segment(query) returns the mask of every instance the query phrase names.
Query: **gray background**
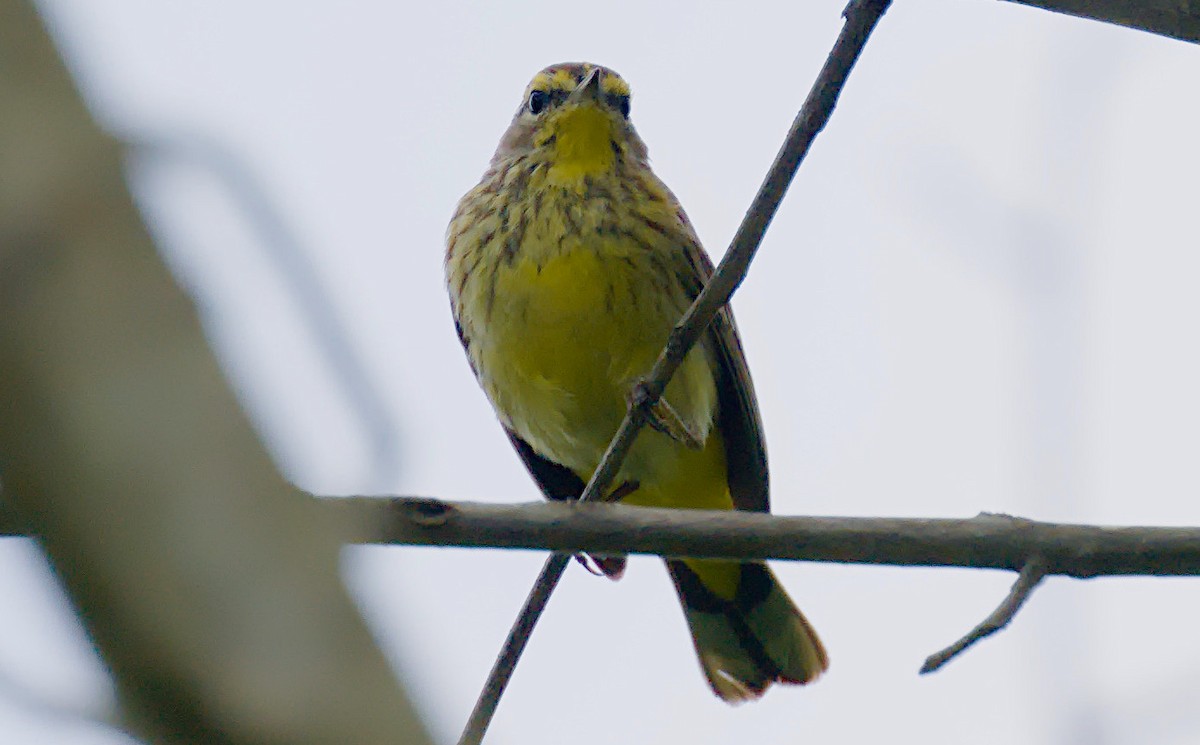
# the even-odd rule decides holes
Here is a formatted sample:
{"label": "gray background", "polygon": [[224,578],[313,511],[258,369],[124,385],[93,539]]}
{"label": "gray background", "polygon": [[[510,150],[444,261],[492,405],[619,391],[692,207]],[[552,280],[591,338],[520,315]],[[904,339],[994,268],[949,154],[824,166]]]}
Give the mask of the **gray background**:
{"label": "gray background", "polygon": [[[792,514],[968,516],[983,510],[1074,522],[1198,524],[1200,416],[1196,227],[1200,51],[1192,45],[1004,3],[975,0],[900,0],[881,24],[826,131],[817,141],[734,303],[761,399],[771,457],[774,510]],[[584,59],[615,67],[634,87],[633,115],[659,173],[680,197],[712,254],[723,251],[840,26],[841,1],[754,3],[464,3],[54,0],[42,3],[94,110],[113,131],[132,137],[203,137],[221,142],[260,177],[346,330],[346,341],[381,400],[374,429],[364,426],[305,314],[317,301],[296,291],[223,183],[192,160],[138,159],[134,184],[166,256],[197,300],[231,377],[286,474],[317,494],[406,493],[492,501],[525,501],[537,495],[472,378],[453,333],[441,275],[444,228],[459,196],[477,181],[530,76],[548,63]],[[762,702],[731,709],[711,696],[700,674],[672,591],[656,559],[637,559],[618,585],[570,569],[502,703],[491,743],[827,743],[850,742],[1194,743],[1200,740],[1200,642],[1194,579],[1048,580],[1010,629],[929,678],[915,675],[924,656],[964,633],[1000,600],[1013,578],[996,572],[779,564],[776,569],[823,636],[833,658],[830,674],[811,689],[773,689]],[[394,548],[348,549],[345,573],[371,624],[443,741],[455,737],[542,557],[532,553]],[[118,743],[123,738],[47,716],[21,700],[22,692],[73,707],[102,707],[112,692],[32,547],[0,540],[0,734],[9,743]]]}

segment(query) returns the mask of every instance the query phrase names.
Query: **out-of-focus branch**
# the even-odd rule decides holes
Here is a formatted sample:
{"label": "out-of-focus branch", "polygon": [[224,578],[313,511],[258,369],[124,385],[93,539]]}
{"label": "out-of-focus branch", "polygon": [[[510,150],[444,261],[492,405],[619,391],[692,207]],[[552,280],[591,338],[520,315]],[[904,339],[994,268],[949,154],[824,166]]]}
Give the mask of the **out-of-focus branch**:
{"label": "out-of-focus branch", "polygon": [[5,495],[0,488],[0,536],[33,536],[34,534],[27,521],[15,512],[5,501]]}
{"label": "out-of-focus branch", "polygon": [[159,743],[427,743],[429,739],[339,581],[338,558],[344,528],[281,478],[243,415],[202,335],[193,307],[164,268],[125,187],[118,144],[96,128],[28,1],[0,0],[0,369],[0,459],[5,501],[21,515],[21,522],[34,532],[117,683],[123,725],[140,738]]}
{"label": "out-of-focus branch", "polygon": [[1107,22],[1192,42],[1200,42],[1200,0],[1008,0],[1034,7],[1075,16]]}

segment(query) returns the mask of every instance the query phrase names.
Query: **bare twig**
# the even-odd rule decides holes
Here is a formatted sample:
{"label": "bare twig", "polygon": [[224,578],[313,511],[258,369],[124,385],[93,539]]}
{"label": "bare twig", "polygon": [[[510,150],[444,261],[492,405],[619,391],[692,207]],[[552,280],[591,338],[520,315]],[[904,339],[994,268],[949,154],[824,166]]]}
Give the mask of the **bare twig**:
{"label": "bare twig", "polygon": [[965,519],[782,516],[761,513],[650,508],[616,504],[575,505],[547,501],[510,505],[442,501],[426,498],[383,498],[357,497],[320,500],[326,509],[336,512],[338,520],[359,525],[355,540],[365,543],[539,549],[565,553],[584,552],[602,554],[637,553],[674,557],[795,560],[876,565],[961,567],[1021,571],[1036,556],[1047,574],[1086,578],[1101,576],[1200,576],[1200,527],[1102,526],[1053,523],[988,513]]}
{"label": "bare twig", "polygon": [[[846,22],[767,175],[716,272],[671,333],[668,342],[638,390],[632,405],[580,498],[581,502],[597,500],[607,491],[641,428],[646,424],[650,409],[658,400],[682,360],[746,276],[748,269],[768,226],[811,143],[830,118],[840,92],[869,35],[890,4],[890,0],[852,0],[843,12]],[[549,558],[494,665],[459,740],[459,745],[476,745],[481,742],[510,676],[550,594],[548,587],[558,582],[567,563],[554,555]]]}
{"label": "bare twig", "polygon": [[482,740],[504,690],[531,636],[534,627],[543,612],[569,561],[571,554],[555,553],[548,557],[522,608],[507,636],[460,738],[460,743],[477,743]]}
{"label": "bare twig", "polygon": [[1024,566],[1009,592],[1000,605],[979,624],[964,636],[946,648],[928,657],[921,668],[919,673],[926,674],[934,672],[977,642],[1007,626],[1035,589],[1046,575],[1045,564],[1037,557],[1033,557]]}

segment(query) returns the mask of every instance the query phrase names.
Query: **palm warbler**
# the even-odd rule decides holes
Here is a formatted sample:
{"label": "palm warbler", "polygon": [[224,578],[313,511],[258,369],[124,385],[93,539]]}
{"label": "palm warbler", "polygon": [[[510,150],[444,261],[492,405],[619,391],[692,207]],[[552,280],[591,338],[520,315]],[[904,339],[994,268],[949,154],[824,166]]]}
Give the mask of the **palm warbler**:
{"label": "palm warbler", "polygon": [[[472,367],[515,448],[544,494],[551,499],[578,498],[623,418],[631,390],[650,369],[672,328],[712,274],[712,266],[677,199],[649,168],[646,147],[630,121],[630,88],[620,76],[605,67],[581,63],[554,65],[535,75],[481,182],[464,196],[448,229],[446,274],[456,326]],[[637,506],[768,511],[768,472],[756,399],[733,318],[726,308],[684,361],[620,469],[615,496]],[[827,668],[827,657],[818,637],[764,563],[689,559],[667,561],[705,676],[718,697],[733,702],[759,697],[772,682],[807,683]],[[598,569],[615,579],[624,569],[623,557],[594,557]]]}

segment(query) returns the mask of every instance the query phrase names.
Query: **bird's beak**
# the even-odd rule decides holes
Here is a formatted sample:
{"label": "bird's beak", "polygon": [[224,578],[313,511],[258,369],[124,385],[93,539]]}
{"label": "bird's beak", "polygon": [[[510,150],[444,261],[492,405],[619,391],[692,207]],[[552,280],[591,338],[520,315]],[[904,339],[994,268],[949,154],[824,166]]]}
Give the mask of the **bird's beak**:
{"label": "bird's beak", "polygon": [[594,102],[602,99],[601,80],[601,76],[602,72],[600,68],[593,68],[586,77],[568,97],[567,102],[572,103]]}

